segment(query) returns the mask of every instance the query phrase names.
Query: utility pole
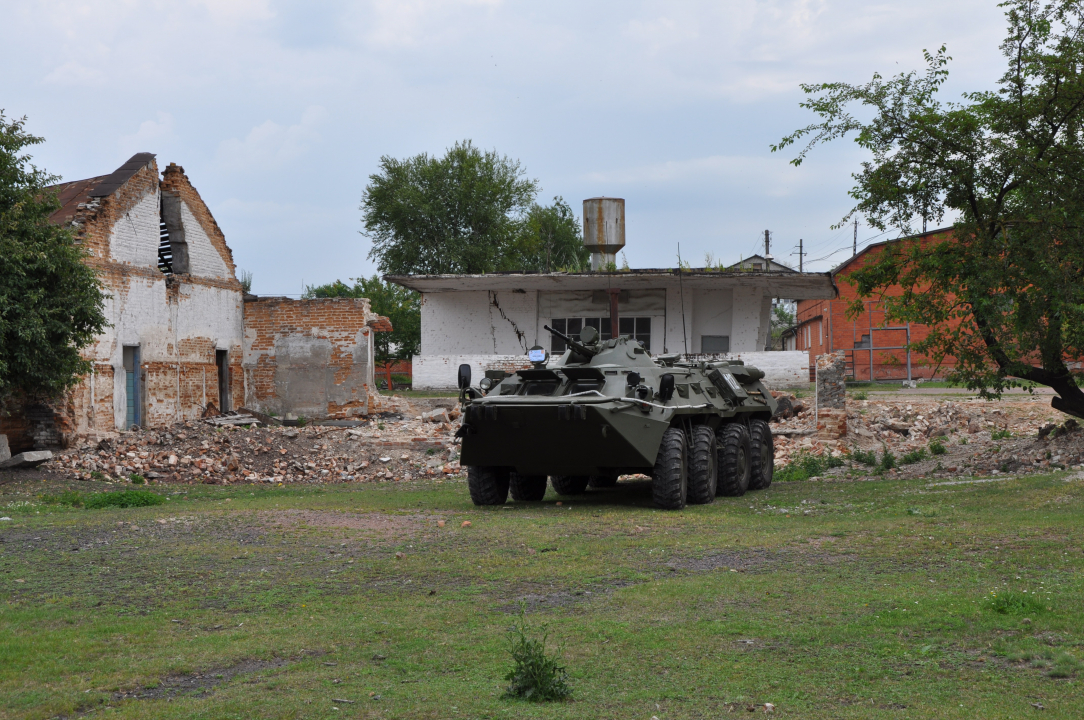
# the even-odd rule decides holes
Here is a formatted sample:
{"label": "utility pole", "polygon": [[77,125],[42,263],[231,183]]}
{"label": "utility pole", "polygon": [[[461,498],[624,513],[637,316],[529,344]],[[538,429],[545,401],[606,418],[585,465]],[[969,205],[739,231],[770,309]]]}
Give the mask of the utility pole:
{"label": "utility pole", "polygon": [[803,272],[804,249],[803,244],[803,239],[800,238],[799,243],[799,253],[798,251],[799,259],[799,273]]}
{"label": "utility pole", "polygon": [[857,232],[858,224],[856,218],[854,221],[853,247],[853,252],[852,256],[857,256]]}

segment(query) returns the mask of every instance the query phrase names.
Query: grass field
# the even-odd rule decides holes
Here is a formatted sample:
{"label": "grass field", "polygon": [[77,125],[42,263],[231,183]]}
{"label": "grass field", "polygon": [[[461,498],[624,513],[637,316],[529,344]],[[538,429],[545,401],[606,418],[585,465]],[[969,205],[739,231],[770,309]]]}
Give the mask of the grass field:
{"label": "grass field", "polygon": [[[1063,473],[1000,482],[928,485],[923,480],[775,484],[771,489],[671,513],[653,510],[647,483],[628,483],[556,505],[552,494],[542,503],[476,510],[461,482],[268,489],[245,487],[150,487],[171,499],[156,507],[94,510],[44,505],[33,498],[47,483],[8,485],[0,502],[0,555],[0,718],[102,717],[133,718],[715,718],[775,706],[774,716],[801,718],[1010,718],[1080,718],[1084,703],[1084,510],[1084,481]],[[522,605],[532,623],[547,623],[552,645],[561,646],[575,692],[569,702],[539,705],[500,698],[509,664],[507,633]]]}

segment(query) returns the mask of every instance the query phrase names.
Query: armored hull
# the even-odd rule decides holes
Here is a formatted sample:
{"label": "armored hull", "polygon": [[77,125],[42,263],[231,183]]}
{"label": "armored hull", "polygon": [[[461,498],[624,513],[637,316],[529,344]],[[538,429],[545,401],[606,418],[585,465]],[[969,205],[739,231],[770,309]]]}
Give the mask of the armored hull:
{"label": "armored hull", "polygon": [[535,367],[512,374],[489,373],[476,390],[461,380],[463,412],[461,463],[467,467],[472,497],[477,504],[504,503],[510,488],[514,499],[542,499],[548,478],[559,494],[578,494],[589,486],[612,486],[621,474],[651,474],[656,502],[663,507],[682,507],[687,502],[708,502],[718,494],[738,494],[770,483],[774,456],[767,422],[775,412],[775,401],[761,382],[764,373],[740,363],[680,363],[675,356],[650,356],[638,341],[621,337],[600,342],[594,329],[587,327],[578,342],[565,337],[570,347],[560,358],[550,359],[538,348],[532,351]]}

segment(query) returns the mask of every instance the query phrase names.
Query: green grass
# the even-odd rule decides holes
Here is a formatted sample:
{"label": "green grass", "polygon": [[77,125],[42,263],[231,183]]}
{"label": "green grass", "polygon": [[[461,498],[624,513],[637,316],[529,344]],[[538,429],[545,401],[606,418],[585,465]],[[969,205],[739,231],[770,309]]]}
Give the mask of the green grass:
{"label": "green grass", "polygon": [[[581,496],[479,509],[470,504],[464,482],[448,481],[350,486],[154,486],[169,499],[159,506],[96,510],[44,504],[38,496],[89,487],[89,483],[0,485],[0,565],[0,717],[219,718],[704,718],[752,716],[746,709],[773,702],[780,718],[1015,718],[1032,716],[1040,699],[1044,718],[1077,718],[1084,699],[1084,552],[1084,483],[1060,473],[977,484],[941,485],[871,476],[852,482],[778,482],[767,489],[672,513],[653,509],[648,483],[627,483]],[[573,693],[568,701],[542,704],[503,698],[513,666],[508,637],[522,602],[531,625],[547,627],[550,652],[558,650]],[[1007,599],[1002,613],[991,596],[1033,598],[1049,609],[1020,614]]]}
{"label": "green grass", "polygon": [[58,494],[44,494],[39,497],[47,505],[57,505],[90,509],[147,507],[162,504],[167,501],[163,496],[148,490],[128,490],[83,494],[76,491],[66,490]]}

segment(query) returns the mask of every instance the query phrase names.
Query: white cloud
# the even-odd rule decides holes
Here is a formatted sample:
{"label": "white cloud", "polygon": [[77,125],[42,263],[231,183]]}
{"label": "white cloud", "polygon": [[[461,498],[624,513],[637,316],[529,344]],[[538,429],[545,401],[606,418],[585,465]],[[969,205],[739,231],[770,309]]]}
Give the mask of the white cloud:
{"label": "white cloud", "polygon": [[220,143],[217,156],[220,165],[235,171],[250,171],[254,169],[279,168],[305,155],[309,148],[321,138],[318,129],[328,114],[323,106],[308,106],[297,124],[284,126],[269,120],[255,127],[242,139],[233,138]]}
{"label": "white cloud", "polygon": [[167,112],[157,112],[157,120],[147,120],[141,123],[138,129],[134,134],[123,136],[119,139],[118,144],[124,153],[133,154],[137,152],[152,152],[157,154],[166,149],[164,145],[175,139],[173,128],[173,117]]}
{"label": "white cloud", "polygon": [[45,82],[53,84],[72,86],[100,86],[105,84],[107,78],[105,73],[98,69],[88,67],[78,61],[71,61],[61,64],[44,77]]}

